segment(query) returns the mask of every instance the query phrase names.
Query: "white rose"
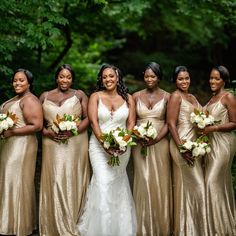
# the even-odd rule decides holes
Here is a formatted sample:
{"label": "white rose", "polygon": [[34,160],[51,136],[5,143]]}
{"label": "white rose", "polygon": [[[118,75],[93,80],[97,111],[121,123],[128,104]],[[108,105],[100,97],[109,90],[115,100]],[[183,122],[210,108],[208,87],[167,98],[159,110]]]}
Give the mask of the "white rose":
{"label": "white rose", "polygon": [[195,121],[197,124],[203,121],[202,117],[200,116],[196,116],[195,119]]}
{"label": "white rose", "polygon": [[51,128],[54,132],[58,134],[59,133],[59,129],[54,123]]}
{"label": "white rose", "polygon": [[141,125],[138,129],[139,134],[140,132],[141,137],[144,137],[146,134],[146,129],[142,126]]}
{"label": "white rose", "polygon": [[77,130],[77,126],[75,122],[71,122],[71,129],[73,130]]}
{"label": "white rose", "polygon": [[66,123],[63,121],[59,123],[59,129],[62,131],[66,131],[67,130]]}
{"label": "white rose", "polygon": [[72,129],[72,122],[68,121],[65,121],[66,130],[69,131]]}
{"label": "white rose", "polygon": [[150,127],[147,132],[147,136],[150,137],[152,137],[154,140],[157,136],[157,132],[155,128],[151,127]]}
{"label": "white rose", "polygon": [[211,148],[209,146],[205,149],[206,153],[210,153],[211,152]]}
{"label": "white rose", "polygon": [[194,157],[198,157],[200,155],[201,149],[202,148],[196,147],[192,150],[192,154]]}
{"label": "white rose", "polygon": [[6,120],[4,120],[1,122],[1,126],[3,130],[7,130],[9,128],[8,123]]}
{"label": "white rose", "polygon": [[6,120],[8,124],[9,127],[13,127],[14,123],[12,119],[9,117],[7,117]]}
{"label": "white rose", "polygon": [[195,120],[196,116],[194,112],[191,112],[190,117],[190,119],[191,123],[195,123]]}
{"label": "white rose", "polygon": [[127,142],[122,139],[122,140],[119,141],[119,146],[122,147],[126,147],[127,146]]}
{"label": "white rose", "polygon": [[183,145],[184,148],[188,150],[191,150],[194,144],[191,140],[187,140]]}
{"label": "white rose", "polygon": [[1,134],[3,130],[1,126],[1,122],[0,124],[0,134]]}
{"label": "white rose", "polygon": [[204,120],[201,120],[201,121],[197,123],[198,128],[203,129],[205,128],[206,124]]}
{"label": "white rose", "polygon": [[7,115],[3,113],[1,113],[0,116],[0,121],[4,120],[5,118],[6,120]]}
{"label": "white rose", "polygon": [[103,144],[105,149],[109,149],[110,145],[110,143],[106,141],[105,140],[104,144]]}

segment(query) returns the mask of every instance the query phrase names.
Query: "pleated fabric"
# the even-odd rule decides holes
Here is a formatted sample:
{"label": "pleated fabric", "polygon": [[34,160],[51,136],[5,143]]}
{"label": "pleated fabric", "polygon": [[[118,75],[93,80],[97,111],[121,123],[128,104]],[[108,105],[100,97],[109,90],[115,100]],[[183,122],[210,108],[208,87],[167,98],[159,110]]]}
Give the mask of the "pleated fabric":
{"label": "pleated fabric", "polygon": [[[235,203],[232,182],[231,169],[232,163],[236,149],[236,140],[235,136],[233,132],[213,132],[209,136],[212,147],[212,151],[206,156],[205,161],[205,178],[206,190],[207,212],[208,229],[209,235],[220,236],[232,236],[236,235],[236,218]],[[212,116],[213,115],[216,120],[220,120],[222,124],[229,122],[228,112],[225,106],[221,102],[221,98],[219,101],[210,105],[206,107]]]}
{"label": "pleated fabric", "polygon": [[[90,172],[88,154],[88,139],[87,132],[72,137],[68,139],[68,144],[58,143],[46,137],[43,137],[42,146],[42,165],[41,180],[40,197],[39,218],[40,236],[70,236],[79,235],[76,225],[83,203],[89,179]],[[58,113],[61,116],[66,113],[66,114],[77,115],[81,116],[82,108],[79,100],[75,95],[65,101],[61,106],[58,106],[46,98],[43,104],[44,116],[50,126]]]}
{"label": "pleated fabric", "polygon": [[[0,142],[0,234],[7,235],[25,236],[31,234],[36,227],[37,220],[36,213],[36,208],[34,179],[37,150],[37,140],[35,135],[25,135],[23,136],[12,136]],[[10,105],[8,111],[14,113],[18,117],[17,124],[13,127],[18,128],[26,125],[20,105],[20,99]]]}
{"label": "pleated fabric", "polygon": [[[202,158],[196,158],[194,167],[189,167],[186,162],[181,155],[178,148],[175,143],[173,139],[171,139],[170,144],[170,150],[173,161],[173,186],[174,208],[174,235],[179,236],[203,236],[207,235],[207,223],[205,193],[204,175],[203,171],[202,162]],[[186,100],[182,99],[181,103],[180,110],[177,127],[178,133],[181,139],[189,139],[193,141],[196,139],[196,136],[193,125],[190,121],[190,113],[194,110],[194,106]]]}
{"label": "pleated fabric", "polygon": [[[165,137],[156,144],[148,147],[147,150],[147,156],[143,156],[141,153],[141,146],[139,145],[132,148],[132,156],[134,164],[134,185],[133,194],[136,208],[138,227],[137,236],[166,236],[171,235],[172,231],[173,221],[172,184],[171,177],[171,163],[169,149],[169,140]],[[137,125],[150,121],[156,129],[158,133],[165,123],[166,105],[165,98],[156,103],[152,109],[148,109],[144,103],[138,98],[136,108],[137,116]]]}

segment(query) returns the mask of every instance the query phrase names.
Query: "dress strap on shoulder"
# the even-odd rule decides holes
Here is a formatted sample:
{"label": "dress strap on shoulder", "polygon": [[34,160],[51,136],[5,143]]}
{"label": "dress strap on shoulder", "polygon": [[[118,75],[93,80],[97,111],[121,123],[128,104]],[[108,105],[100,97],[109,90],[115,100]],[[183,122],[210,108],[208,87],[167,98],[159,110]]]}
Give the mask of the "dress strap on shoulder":
{"label": "dress strap on shoulder", "polygon": [[220,102],[221,100],[224,96],[228,94],[227,91],[226,93],[222,95],[219,99]]}

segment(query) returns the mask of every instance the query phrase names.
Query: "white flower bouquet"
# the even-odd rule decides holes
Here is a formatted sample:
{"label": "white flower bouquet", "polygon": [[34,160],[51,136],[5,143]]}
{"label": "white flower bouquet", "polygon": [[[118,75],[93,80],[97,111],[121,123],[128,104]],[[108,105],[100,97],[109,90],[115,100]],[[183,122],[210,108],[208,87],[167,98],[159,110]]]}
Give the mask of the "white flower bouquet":
{"label": "white flower bouquet", "polygon": [[[135,138],[135,139],[141,143],[149,142],[151,140],[155,139],[157,136],[157,132],[155,128],[153,126],[152,122],[148,121],[145,123],[141,123],[140,125],[136,125],[133,129],[133,131],[132,131]],[[147,155],[147,148],[146,146],[142,146],[141,150],[141,154],[145,156]]]}
{"label": "white flower bouquet", "polygon": [[[51,128],[57,135],[60,132],[66,131],[70,131],[71,132],[73,136],[78,135],[78,131],[77,126],[80,122],[80,118],[76,115],[64,114],[61,118],[57,113],[55,121],[53,121],[53,124]],[[69,140],[64,140],[63,143],[67,143],[68,141]]]}
{"label": "white flower bouquet", "polygon": [[127,130],[119,127],[114,130],[109,131],[111,132],[106,133],[102,133],[100,140],[103,145],[103,147],[107,150],[111,151],[111,153],[113,153],[111,157],[108,161],[107,163],[111,166],[119,166],[120,163],[119,158],[119,154],[125,152],[128,146],[133,146],[137,144],[133,141],[133,139],[131,133]]}
{"label": "white flower bouquet", "polygon": [[220,123],[220,121],[216,121],[212,115],[210,115],[208,111],[200,111],[196,109],[194,109],[194,110],[190,115],[190,122],[196,125],[199,129],[203,129],[207,126],[212,125],[219,123]]}
{"label": "white flower bouquet", "polygon": [[183,139],[184,143],[183,144],[179,146],[180,153],[191,152],[192,156],[196,158],[199,157],[203,156],[211,152],[211,146],[208,138],[206,135],[202,135],[194,141],[189,140],[185,139]]}
{"label": "white flower bouquet", "polygon": [[16,123],[18,119],[15,114],[11,113],[12,112],[9,112],[5,113],[1,113],[0,116],[0,134],[4,131],[9,129],[13,127]]}

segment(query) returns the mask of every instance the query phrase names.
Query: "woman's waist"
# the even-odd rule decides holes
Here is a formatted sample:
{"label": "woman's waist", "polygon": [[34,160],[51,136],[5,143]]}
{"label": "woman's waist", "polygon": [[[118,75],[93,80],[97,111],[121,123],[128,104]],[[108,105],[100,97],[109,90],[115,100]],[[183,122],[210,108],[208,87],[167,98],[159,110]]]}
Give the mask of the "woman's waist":
{"label": "woman's waist", "polygon": [[148,117],[146,118],[138,118],[137,120],[137,124],[139,124],[144,123],[148,121],[153,123],[154,124],[164,124],[165,122],[165,120],[164,119],[160,119],[152,117]]}

